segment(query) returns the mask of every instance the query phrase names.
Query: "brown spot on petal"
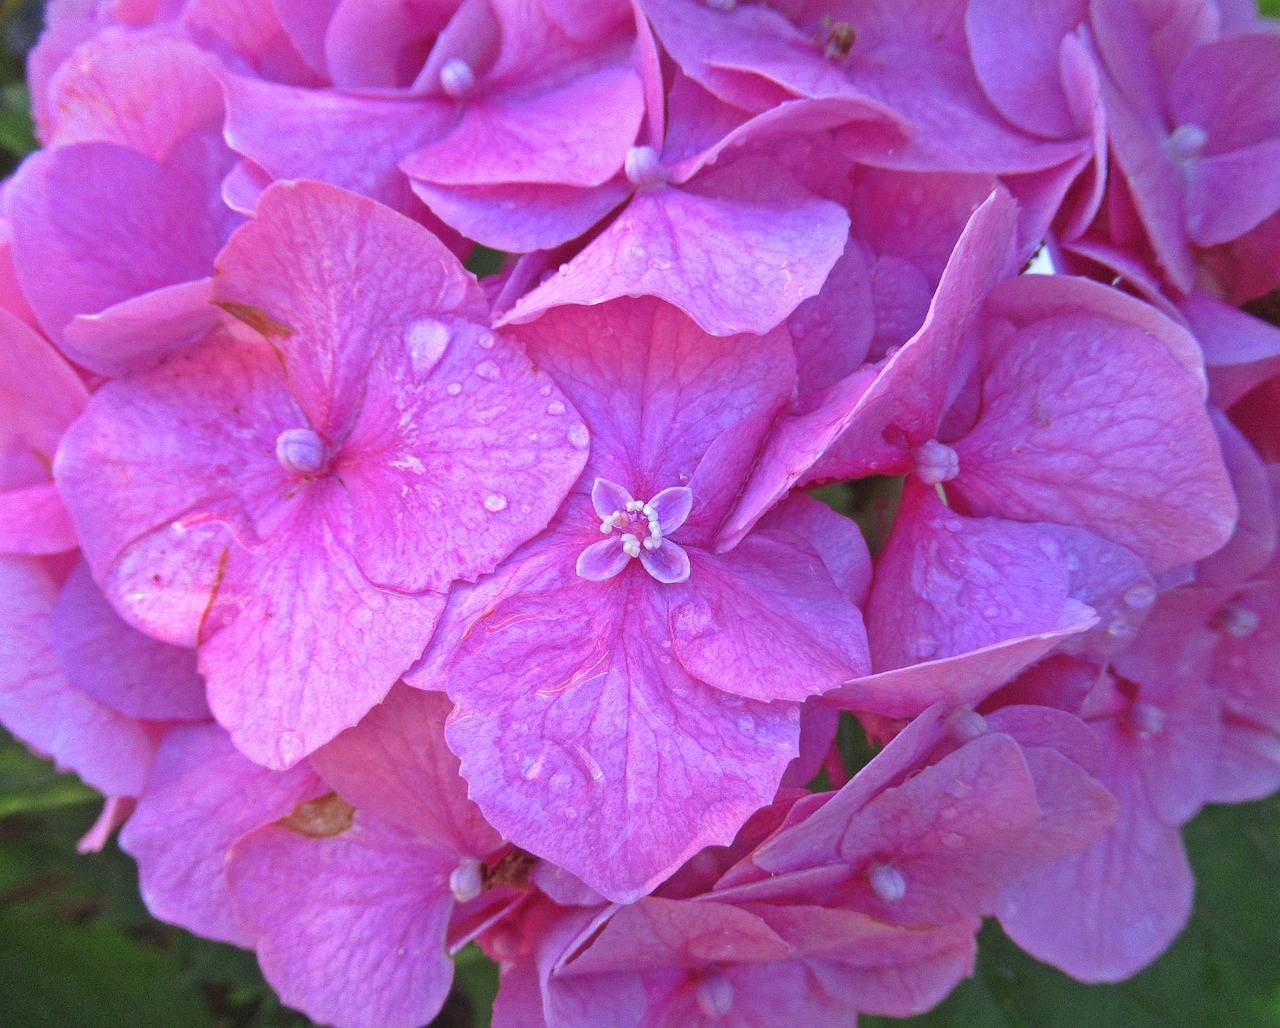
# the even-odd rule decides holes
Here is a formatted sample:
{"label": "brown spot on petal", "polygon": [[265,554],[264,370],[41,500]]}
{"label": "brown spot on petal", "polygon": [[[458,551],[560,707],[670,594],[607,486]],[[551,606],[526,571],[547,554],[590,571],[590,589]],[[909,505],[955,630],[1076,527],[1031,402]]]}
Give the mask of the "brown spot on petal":
{"label": "brown spot on petal", "polygon": [[291,814],[276,823],[281,826],[311,838],[327,838],[341,834],[351,828],[353,822],[354,808],[333,791],[316,799],[299,804]]}
{"label": "brown spot on petal", "polygon": [[258,306],[227,301],[216,301],[216,305],[267,338],[287,338],[296,333],[295,329],[274,319]]}
{"label": "brown spot on petal", "polygon": [[482,870],[484,885],[486,889],[501,885],[523,890],[529,887],[529,874],[533,866],[537,861],[537,857],[517,847],[512,846],[500,854],[493,863],[485,866]]}

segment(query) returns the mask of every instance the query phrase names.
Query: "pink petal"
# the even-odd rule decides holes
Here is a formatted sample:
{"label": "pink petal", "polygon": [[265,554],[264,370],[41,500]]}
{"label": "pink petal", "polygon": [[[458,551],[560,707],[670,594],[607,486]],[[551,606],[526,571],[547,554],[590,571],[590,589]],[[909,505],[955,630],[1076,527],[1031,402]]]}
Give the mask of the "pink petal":
{"label": "pink petal", "polygon": [[1047,316],[1005,339],[988,333],[982,415],[973,430],[956,444],[962,472],[950,486],[973,512],[1080,526],[1134,551],[1158,571],[1211,554],[1229,538],[1236,519],[1236,504],[1197,383],[1158,340],[1135,326],[1080,310],[1073,315]]}
{"label": "pink petal", "polygon": [[843,249],[848,225],[847,216],[837,205],[808,193],[774,162],[750,157],[720,164],[678,188],[661,186],[637,193],[622,214],[563,270],[520,300],[503,322],[527,321],[551,307],[572,304],[596,304],[619,296],[657,295],[679,307],[708,332],[718,335],[769,332],[805,298],[816,295]]}
{"label": "pink petal", "polygon": [[451,103],[435,99],[382,98],[291,87],[240,76],[227,77],[227,139],[230,146],[262,167],[274,179],[308,178],[323,181],[369,196],[405,214],[420,210],[407,180],[397,167],[401,158],[445,133],[453,113]]}
{"label": "pink petal", "polygon": [[860,611],[837,588],[821,559],[801,538],[787,531],[784,523],[769,531],[754,532],[730,552],[713,556],[698,551],[688,584],[668,594],[676,656],[692,676],[726,692],[764,702],[781,699],[801,701],[870,670]]}
{"label": "pink petal", "polygon": [[[606,897],[618,900],[642,896],[703,846],[728,843],[748,816],[771,798],[784,769],[797,752],[798,713],[721,695],[687,676],[657,643],[666,633],[664,613],[653,591],[665,588],[639,572],[603,585],[589,584],[507,600],[466,640],[449,671],[449,688],[460,709],[446,731],[451,748],[460,755],[471,795],[502,835],[569,870]],[[692,804],[702,812],[694,825],[683,812]],[[536,618],[538,631],[531,634],[524,623]]]}
{"label": "pink petal", "polygon": [[467,798],[466,785],[459,773],[459,760],[445,747],[444,726],[452,706],[442,693],[430,694],[398,686],[360,722],[314,754],[311,762],[319,774],[351,804],[410,830],[445,851],[481,858],[499,846],[501,839],[484,821],[479,809]]}
{"label": "pink petal", "polygon": [[138,861],[143,899],[154,916],[216,940],[251,946],[255,936],[235,915],[225,873],[227,854],[242,836],[292,812],[297,805],[324,793],[324,786],[306,764],[284,772],[269,772],[239,755],[222,729],[210,725],[176,730],[165,739],[136,812],[121,832],[120,845]]}
{"label": "pink petal", "polygon": [[52,639],[68,678],[89,695],[128,716],[158,720],[206,720],[210,716],[204,697],[204,683],[197,673],[195,651],[166,645],[137,632],[120,619],[90,577],[88,567],[82,560],[68,577],[53,613]]}
{"label": "pink petal", "polygon": [[79,545],[74,526],[54,485],[50,482],[12,489],[0,492],[0,553],[37,555],[57,553],[75,549]]}
{"label": "pink petal", "polygon": [[144,725],[107,707],[72,685],[64,674],[50,637],[53,612],[57,597],[57,587],[34,558],[0,556],[0,694],[0,719],[7,729],[38,752],[52,757],[62,767],[73,770],[91,785],[109,795],[136,796],[145,784],[155,750],[155,739]]}
{"label": "pink petal", "polygon": [[1031,527],[997,519],[961,518],[944,507],[935,490],[909,479],[889,543],[879,559],[867,613],[873,665],[879,672],[960,654],[1023,637],[1058,631],[1067,605],[1067,573],[1062,554],[1054,542]]}
{"label": "pink petal", "polygon": [[361,1028],[414,1028],[431,1020],[444,1002],[452,982],[453,964],[444,951],[445,933],[453,906],[448,877],[456,863],[450,854],[428,847],[413,833],[358,810],[352,827],[332,837],[312,838],[283,826],[266,826],[240,840],[232,849],[226,872],[239,920],[250,930],[264,974],[285,1004],[301,1010],[317,1021]]}

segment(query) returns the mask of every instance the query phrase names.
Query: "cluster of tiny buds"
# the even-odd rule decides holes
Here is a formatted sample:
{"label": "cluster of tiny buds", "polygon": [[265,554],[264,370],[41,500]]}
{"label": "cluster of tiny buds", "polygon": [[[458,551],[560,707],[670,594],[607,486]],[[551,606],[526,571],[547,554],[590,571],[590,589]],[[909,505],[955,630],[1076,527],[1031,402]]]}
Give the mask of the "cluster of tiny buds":
{"label": "cluster of tiny buds", "polygon": [[628,532],[621,536],[623,550],[631,557],[639,557],[642,547],[651,550],[657,549],[662,544],[662,534],[658,514],[650,504],[639,500],[630,500],[625,506],[625,511],[616,510],[601,522],[600,531],[605,534],[611,533],[615,528],[624,529],[632,523],[629,514],[638,513],[647,518],[649,534],[642,542],[634,533]]}

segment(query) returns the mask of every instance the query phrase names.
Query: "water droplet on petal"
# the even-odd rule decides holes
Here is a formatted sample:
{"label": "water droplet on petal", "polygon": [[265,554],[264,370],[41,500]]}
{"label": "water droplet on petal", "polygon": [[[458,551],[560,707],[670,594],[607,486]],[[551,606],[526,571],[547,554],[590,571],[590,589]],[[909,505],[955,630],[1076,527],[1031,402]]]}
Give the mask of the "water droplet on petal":
{"label": "water droplet on petal", "polygon": [[1124,594],[1123,599],[1128,606],[1135,609],[1144,609],[1152,606],[1157,596],[1156,591],[1151,585],[1140,583],[1129,588]]}
{"label": "water droplet on petal", "polygon": [[299,734],[292,731],[285,731],[279,739],[279,753],[281,764],[285,767],[291,766],[299,760],[303,754],[304,745]]}
{"label": "water droplet on petal", "polygon": [[483,502],[485,509],[492,513],[497,513],[506,509],[508,505],[508,501],[506,497],[500,494],[495,493],[487,496]]}
{"label": "water droplet on petal", "polygon": [[948,794],[957,799],[963,799],[970,795],[972,788],[969,783],[962,781],[956,781],[947,786],[946,791]]}
{"label": "water droplet on petal", "polygon": [[421,375],[427,373],[437,364],[444,353],[450,341],[450,333],[448,328],[440,322],[432,319],[424,319],[413,324],[407,332],[405,341],[415,372]]}
{"label": "water droplet on petal", "polygon": [[547,414],[553,416],[558,416],[562,415],[566,412],[566,408],[565,404],[557,400],[551,402],[547,408]]}
{"label": "water droplet on petal", "polygon": [[1141,737],[1148,738],[1160,735],[1164,731],[1166,722],[1166,714],[1164,710],[1149,701],[1143,700],[1136,700],[1131,706],[1129,712],[1130,721]]}
{"label": "water droplet on petal", "polygon": [[446,387],[447,394],[451,396],[455,396],[459,395],[462,389],[461,384],[455,382],[453,383],[449,383]]}
{"label": "water droplet on petal", "polygon": [[1076,553],[1069,553],[1065,555],[1064,562],[1066,567],[1069,572],[1076,572],[1080,570],[1082,566],[1081,558]]}
{"label": "water droplet on petal", "polygon": [[557,770],[551,777],[548,784],[550,788],[554,793],[561,794],[567,793],[571,783],[571,778],[568,772],[561,770]]}
{"label": "water droplet on petal", "polygon": [[500,373],[498,366],[491,361],[485,360],[476,365],[474,370],[476,375],[481,378],[487,380],[494,380],[498,378]]}
{"label": "water droplet on petal", "polygon": [[588,431],[585,425],[580,423],[572,426],[569,430],[567,434],[568,441],[574,446],[579,449],[585,449],[589,444],[590,439]]}

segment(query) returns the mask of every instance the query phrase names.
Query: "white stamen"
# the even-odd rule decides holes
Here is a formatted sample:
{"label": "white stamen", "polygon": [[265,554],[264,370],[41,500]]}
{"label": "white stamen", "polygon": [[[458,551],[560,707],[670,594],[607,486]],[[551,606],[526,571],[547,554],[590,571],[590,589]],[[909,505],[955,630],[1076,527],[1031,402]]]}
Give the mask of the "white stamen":
{"label": "white stamen", "polygon": [[651,146],[637,146],[631,148],[626,155],[624,162],[624,171],[627,178],[635,187],[642,188],[659,184],[666,180],[666,174],[657,151]]}
{"label": "white stamen", "polygon": [[639,540],[633,533],[626,533],[621,538],[622,546],[625,553],[634,558],[639,557],[641,550],[641,545]]}
{"label": "white stamen", "polygon": [[449,881],[451,891],[456,901],[460,903],[465,903],[479,896],[483,891],[483,880],[480,863],[473,859],[464,859],[451,873]]}
{"label": "white stamen", "polygon": [[904,876],[895,868],[890,865],[876,864],[871,868],[869,877],[871,888],[880,899],[887,903],[893,903],[901,900],[905,894],[906,884]]}
{"label": "white stamen", "polygon": [[915,455],[916,461],[916,473],[926,485],[936,485],[950,480],[956,477],[960,471],[958,454],[953,448],[936,440],[930,440],[918,448]]}
{"label": "white stamen", "polygon": [[1170,155],[1177,160],[1185,162],[1197,159],[1201,154],[1208,140],[1207,132],[1200,126],[1193,124],[1184,124],[1179,126],[1171,133],[1166,142],[1166,146]]}
{"label": "white stamen", "polygon": [[277,439],[276,454],[279,461],[285,470],[300,475],[312,475],[324,469],[327,458],[325,443],[316,432],[309,428],[295,428],[282,431]]}
{"label": "white stamen", "polygon": [[1166,712],[1151,702],[1137,699],[1132,705],[1129,712],[1130,721],[1143,739],[1159,735],[1164,731],[1166,720]]}
{"label": "white stamen", "polygon": [[985,717],[970,708],[962,708],[952,713],[947,720],[948,727],[955,738],[961,741],[970,741],[980,737],[988,732],[988,727]]}
{"label": "white stamen", "polygon": [[458,58],[454,58],[445,63],[440,72],[440,84],[444,93],[454,99],[461,99],[475,87],[475,76],[473,70],[467,62]]}
{"label": "white stamen", "polygon": [[711,1019],[718,1019],[725,1016],[733,1006],[734,998],[734,990],[732,985],[722,972],[712,970],[698,985],[696,991],[697,1004],[704,1015]]}

